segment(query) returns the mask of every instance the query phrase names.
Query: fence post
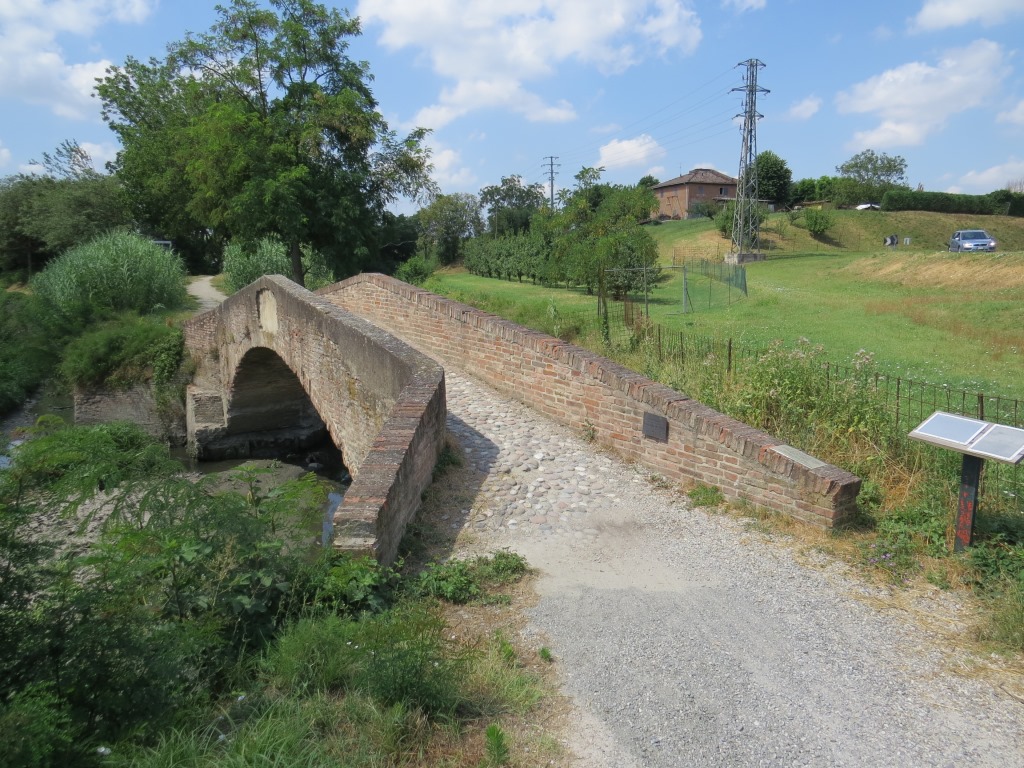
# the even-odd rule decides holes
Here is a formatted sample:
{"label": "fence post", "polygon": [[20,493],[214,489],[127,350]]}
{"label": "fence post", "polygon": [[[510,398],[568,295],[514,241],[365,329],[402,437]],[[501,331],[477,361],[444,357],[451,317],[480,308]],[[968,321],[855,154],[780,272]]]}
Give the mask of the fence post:
{"label": "fence post", "polygon": [[733,344],[733,340],[731,337],[728,339],[727,350],[727,374],[731,374],[732,368]]}
{"label": "fence post", "polygon": [[900,421],[900,408],[901,378],[897,376],[896,387],[896,412],[895,410],[896,418],[896,423],[898,428]]}
{"label": "fence post", "polygon": [[978,417],[981,421],[985,419],[984,410],[984,402],[985,398],[983,393],[978,393],[977,397],[978,399]]}

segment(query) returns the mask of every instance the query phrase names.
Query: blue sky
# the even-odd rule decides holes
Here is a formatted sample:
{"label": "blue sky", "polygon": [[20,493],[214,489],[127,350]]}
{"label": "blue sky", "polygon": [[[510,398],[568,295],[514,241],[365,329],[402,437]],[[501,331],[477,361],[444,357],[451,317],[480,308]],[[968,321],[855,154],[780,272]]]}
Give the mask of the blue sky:
{"label": "blue sky", "polygon": [[[348,7],[363,23],[363,35],[352,41],[350,56],[370,62],[381,112],[400,133],[416,125],[432,128],[435,177],[443,192],[475,192],[511,173],[547,185],[546,156],[557,157],[556,187],[568,186],[581,166],[605,166],[604,180],[632,184],[648,172],[663,180],[700,166],[736,175],[741,149],[737,115],[742,109],[740,62],[754,57],[764,62],[758,83],[771,91],[759,99],[758,149],[774,151],[787,161],[795,179],[835,173],[835,167],[866,147],[907,158],[909,183],[938,191],[988,192],[1024,178],[1024,0],[928,0],[839,2],[824,0],[355,0]],[[67,138],[77,140],[101,164],[118,150],[113,135],[99,119],[99,104],[90,94],[94,78],[126,57],[163,57],[167,43],[210,28],[214,3],[164,0],[0,0],[0,175],[16,173]]]}

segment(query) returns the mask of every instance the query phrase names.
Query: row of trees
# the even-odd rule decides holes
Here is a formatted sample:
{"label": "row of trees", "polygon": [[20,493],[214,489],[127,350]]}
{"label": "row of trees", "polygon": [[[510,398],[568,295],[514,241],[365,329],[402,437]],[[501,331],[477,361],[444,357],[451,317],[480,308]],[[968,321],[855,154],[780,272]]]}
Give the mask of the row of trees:
{"label": "row of trees", "polygon": [[909,190],[906,180],[907,163],[903,157],[874,152],[870,149],[858,153],[836,168],[836,176],[825,175],[816,179],[806,178],[793,182],[791,170],[782,158],[772,151],[764,151],[757,155],[752,171],[757,174],[759,197],[763,200],[782,206],[789,206],[811,201],[828,201],[837,206],[847,206],[867,202],[879,202],[888,190]]}
{"label": "row of trees", "polygon": [[73,141],[65,141],[52,154],[44,153],[42,160],[34,163],[42,171],[37,174],[20,174],[0,179],[0,271],[33,272],[55,256],[108,230],[130,224],[122,200],[120,185],[115,177],[94,171],[89,154]]}
{"label": "row of trees", "polygon": [[559,210],[538,206],[526,229],[511,230],[496,237],[477,237],[467,242],[465,249],[465,267],[473,273],[512,280],[527,278],[539,283],[581,287],[591,294],[598,289],[600,280],[604,278],[608,290],[617,296],[637,287],[644,279],[657,280],[657,247],[650,235],[641,225],[657,205],[654,195],[646,185],[626,186],[600,183],[601,168],[584,168],[575,176],[576,186],[559,194]]}

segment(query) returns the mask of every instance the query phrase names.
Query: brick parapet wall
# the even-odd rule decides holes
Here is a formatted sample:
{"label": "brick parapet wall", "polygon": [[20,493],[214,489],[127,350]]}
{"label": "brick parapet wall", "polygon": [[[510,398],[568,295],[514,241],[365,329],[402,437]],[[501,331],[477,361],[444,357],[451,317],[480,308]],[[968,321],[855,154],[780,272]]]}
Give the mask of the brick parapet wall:
{"label": "brick parapet wall", "polygon": [[285,279],[273,276],[260,279],[216,308],[185,323],[185,344],[198,365],[196,381],[220,392],[229,415],[235,375],[250,349],[272,349],[291,369],[330,430],[354,478],[335,516],[335,546],[342,550],[371,554],[387,564],[393,561],[406,526],[415,514],[444,444],[446,408],[443,368],[404,342]]}
{"label": "brick parapet wall", "polygon": [[[763,432],[728,417],[684,395],[587,350],[382,275],[363,274],[317,292],[332,303],[374,323],[444,363],[459,367],[565,426],[593,433],[597,442],[677,483],[698,482],[718,487],[729,500],[742,500],[819,525],[832,526],[854,510],[861,480],[850,473],[806,455]],[[668,420],[667,442],[644,436],[643,424],[645,413]]]}

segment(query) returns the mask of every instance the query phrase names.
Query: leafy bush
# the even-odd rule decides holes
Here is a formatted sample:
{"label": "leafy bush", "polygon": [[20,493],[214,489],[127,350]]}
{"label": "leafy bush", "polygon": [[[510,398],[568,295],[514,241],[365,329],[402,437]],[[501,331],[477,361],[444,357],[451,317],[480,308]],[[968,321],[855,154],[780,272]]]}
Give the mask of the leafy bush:
{"label": "leafy bush", "polygon": [[[262,276],[275,274],[292,277],[292,266],[285,244],[276,238],[268,237],[255,242],[233,241],[224,249],[224,270],[227,286],[232,293],[242,289]],[[303,245],[302,252],[305,286],[312,290],[331,284],[336,281],[333,273],[322,254]]]}
{"label": "leafy bush", "polygon": [[442,564],[430,563],[419,576],[415,589],[418,594],[441,599],[458,604],[468,603],[481,597],[487,589],[515,583],[529,571],[525,559],[515,553],[502,550],[487,556],[480,556],[470,560],[450,560]]}
{"label": "leafy bush", "polygon": [[833,211],[826,209],[819,209],[811,208],[804,211],[804,220],[807,231],[813,236],[818,237],[824,234],[829,230],[833,228],[836,220]]}
{"label": "leafy bush", "polygon": [[159,383],[167,383],[176,373],[184,355],[183,337],[180,329],[171,328],[161,322],[145,318],[127,318],[121,322],[105,326],[86,333],[72,341],[65,350],[60,369],[61,376],[71,384],[82,386],[106,386],[114,388],[124,388],[140,382],[152,379]]}
{"label": "leafy bush", "polygon": [[51,263],[33,279],[32,285],[35,292],[68,318],[89,320],[96,313],[128,310],[146,313],[162,308],[177,308],[184,303],[186,295],[184,266],[178,256],[140,235],[122,231],[112,231],[66,252]]}
{"label": "leafy bush", "polygon": [[53,312],[37,296],[16,292],[0,291],[0,415],[17,406],[52,373],[61,348],[70,332],[67,321]]}
{"label": "leafy bush", "polygon": [[399,266],[394,275],[397,279],[410,284],[420,286],[436,271],[438,265],[436,260],[418,252]]}

